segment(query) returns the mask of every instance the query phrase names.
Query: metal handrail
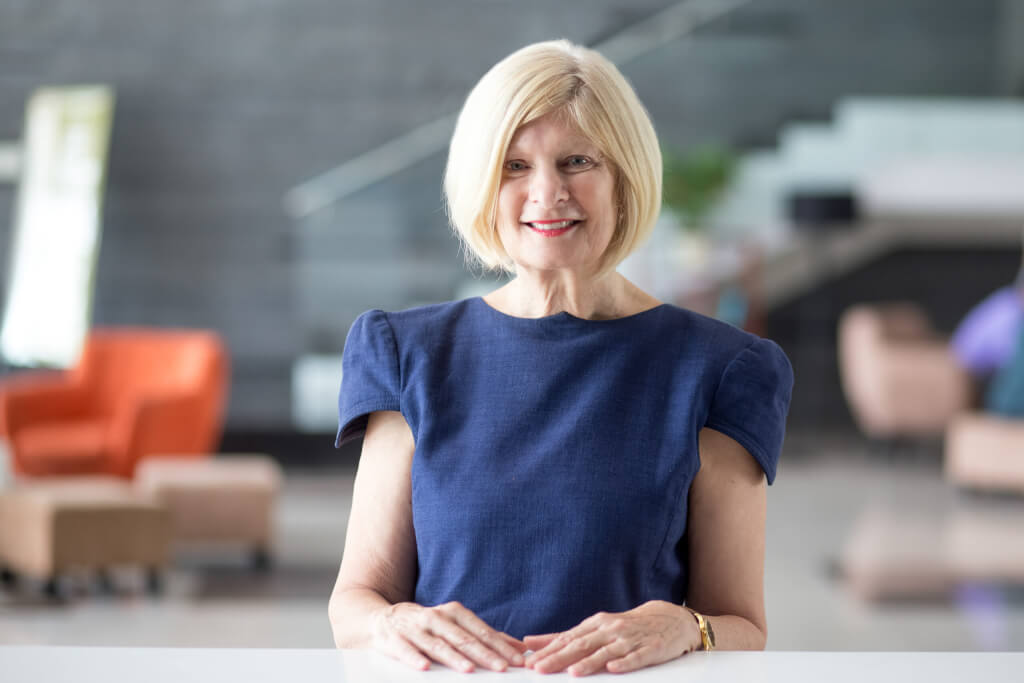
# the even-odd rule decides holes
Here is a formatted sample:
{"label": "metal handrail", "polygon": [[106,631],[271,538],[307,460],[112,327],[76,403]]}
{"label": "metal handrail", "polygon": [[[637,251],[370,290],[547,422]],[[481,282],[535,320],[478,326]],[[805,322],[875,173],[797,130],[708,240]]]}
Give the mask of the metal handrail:
{"label": "metal handrail", "polygon": [[[282,201],[288,215],[297,220],[306,218],[348,196],[416,164],[443,150],[451,137],[457,115],[450,114],[416,128],[355,158],[351,159],[288,190]],[[737,9],[753,0],[683,0],[633,24],[593,47],[611,61],[620,66],[690,33],[700,26]]]}

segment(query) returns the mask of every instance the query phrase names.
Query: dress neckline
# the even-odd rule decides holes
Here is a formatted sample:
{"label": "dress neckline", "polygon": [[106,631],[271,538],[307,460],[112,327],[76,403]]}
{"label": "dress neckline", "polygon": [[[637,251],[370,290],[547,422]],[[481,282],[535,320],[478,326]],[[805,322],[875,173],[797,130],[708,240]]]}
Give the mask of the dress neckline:
{"label": "dress neckline", "polygon": [[546,321],[568,320],[584,324],[600,325],[617,323],[636,319],[657,310],[664,308],[670,304],[663,303],[636,313],[616,318],[604,319],[585,319],[564,311],[536,318],[531,318],[515,316],[505,313],[493,307],[480,295],[471,300],[499,317],[522,324],[529,323],[542,323]]}

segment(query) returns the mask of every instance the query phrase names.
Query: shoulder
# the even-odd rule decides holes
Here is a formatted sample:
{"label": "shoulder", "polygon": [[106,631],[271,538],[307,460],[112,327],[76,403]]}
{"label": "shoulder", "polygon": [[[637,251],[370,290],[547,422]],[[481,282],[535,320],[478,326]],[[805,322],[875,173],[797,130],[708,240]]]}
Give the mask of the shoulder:
{"label": "shoulder", "polygon": [[705,426],[723,434],[739,444],[760,464],[766,475],[769,484],[773,483],[782,446],[794,379],[792,367],[785,353],[775,342],[735,328],[731,332],[716,327],[715,335],[722,348],[714,352],[714,366],[709,373],[708,384],[710,399]]}
{"label": "shoulder", "polygon": [[441,355],[449,354],[458,346],[494,333],[492,317],[471,299],[463,299],[454,301],[417,306],[395,311],[372,309],[361,314],[352,325],[352,331],[363,329],[365,333],[376,336],[376,343],[382,346],[387,345],[403,363],[434,359]]}
{"label": "shoulder", "polygon": [[470,298],[460,300],[421,305],[397,311],[384,313],[392,323],[397,325],[420,324],[456,318],[465,313],[471,302]]}
{"label": "shoulder", "polygon": [[747,350],[756,356],[765,356],[766,360],[774,360],[776,356],[786,357],[779,346],[771,341],[722,321],[696,312],[670,304],[664,304],[658,309],[663,312],[656,323],[666,332],[685,340],[688,346],[698,351],[713,365],[724,366]]}
{"label": "shoulder", "polygon": [[397,311],[385,311],[381,309],[372,309],[360,314],[351,327],[376,327],[384,330],[398,342],[411,339],[417,339],[434,334],[440,331],[449,331],[453,326],[470,321],[470,299],[417,306]]}

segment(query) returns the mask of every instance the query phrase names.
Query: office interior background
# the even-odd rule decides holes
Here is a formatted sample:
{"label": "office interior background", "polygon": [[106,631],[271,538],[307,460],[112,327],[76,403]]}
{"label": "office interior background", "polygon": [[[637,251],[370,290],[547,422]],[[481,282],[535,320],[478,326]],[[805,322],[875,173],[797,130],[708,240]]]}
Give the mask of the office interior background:
{"label": "office interior background", "polygon": [[[8,320],[15,299],[18,231],[26,226],[29,101],[40,87],[107,86],[113,103],[99,202],[95,261],[87,250],[78,291],[92,331],[112,326],[212,330],[222,342],[231,365],[221,437],[202,460],[273,463],[269,559],[236,542],[173,543],[158,591],[131,565],[98,572],[71,569],[54,582],[8,569],[0,593],[0,644],[332,647],[326,606],[342,551],[359,443],[333,449],[341,355],[350,323],[367,308],[394,310],[486,293],[503,281],[469,270],[446,222],[439,188],[454,116],[474,82],[497,60],[529,42],[562,37],[597,48],[616,61],[647,107],[682,187],[713,186],[701,201],[668,206],[648,244],[623,265],[623,272],[660,299],[714,315],[779,342],[793,363],[796,381],[778,479],[769,490],[766,577],[769,650],[1011,650],[1024,645],[1024,423],[994,414],[985,403],[995,370],[974,377],[949,340],[990,295],[1013,284],[1020,268],[1024,227],[1024,3],[1019,0],[689,0],[519,0],[284,0],[163,3],[116,0],[0,0],[0,244]],[[67,241],[54,232],[29,266],[57,283]],[[56,382],[62,371],[33,368],[6,353],[2,392],[41,373]],[[0,497],[40,478],[19,474],[7,444]],[[59,329],[49,308],[26,318]]]}

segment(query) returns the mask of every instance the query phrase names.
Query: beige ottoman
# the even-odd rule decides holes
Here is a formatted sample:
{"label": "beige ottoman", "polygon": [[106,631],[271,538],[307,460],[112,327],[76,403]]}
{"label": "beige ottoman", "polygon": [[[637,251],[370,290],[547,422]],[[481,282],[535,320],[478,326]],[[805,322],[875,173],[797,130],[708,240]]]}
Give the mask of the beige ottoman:
{"label": "beige ottoman", "polygon": [[924,514],[908,514],[879,508],[869,507],[860,514],[842,548],[839,558],[840,577],[848,590],[861,599],[872,601],[939,598],[948,596],[957,584],[957,577],[950,567],[944,542],[945,520]]}
{"label": "beige ottoman", "polygon": [[168,557],[169,528],[167,514],[160,505],[120,480],[100,477],[77,477],[73,479],[22,480],[13,487],[0,492],[0,562],[6,577],[22,574],[47,581],[47,592],[57,592],[57,580],[62,573],[75,569],[102,571],[118,566],[133,565],[149,571],[150,588],[159,589],[159,573],[166,565]]}
{"label": "beige ottoman", "polygon": [[861,514],[843,548],[840,558],[840,574],[847,588],[859,597],[869,601],[946,599],[952,596],[958,587],[976,583],[1024,586],[1024,546],[1021,528],[1023,509],[1017,500],[972,501],[965,501],[941,513],[930,514],[920,511],[869,508]]}
{"label": "beige ottoman", "polygon": [[263,569],[269,564],[274,532],[274,510],[282,478],[281,469],[271,457],[259,453],[205,458],[164,456],[143,458],[136,470],[135,485],[138,490],[158,500],[169,512],[172,541],[177,546],[207,544],[236,544],[251,549],[254,565]]}
{"label": "beige ottoman", "polygon": [[1024,420],[998,417],[979,413],[966,413],[958,416],[947,429],[945,451],[945,475],[948,480],[960,486],[976,489],[1024,493]]}

